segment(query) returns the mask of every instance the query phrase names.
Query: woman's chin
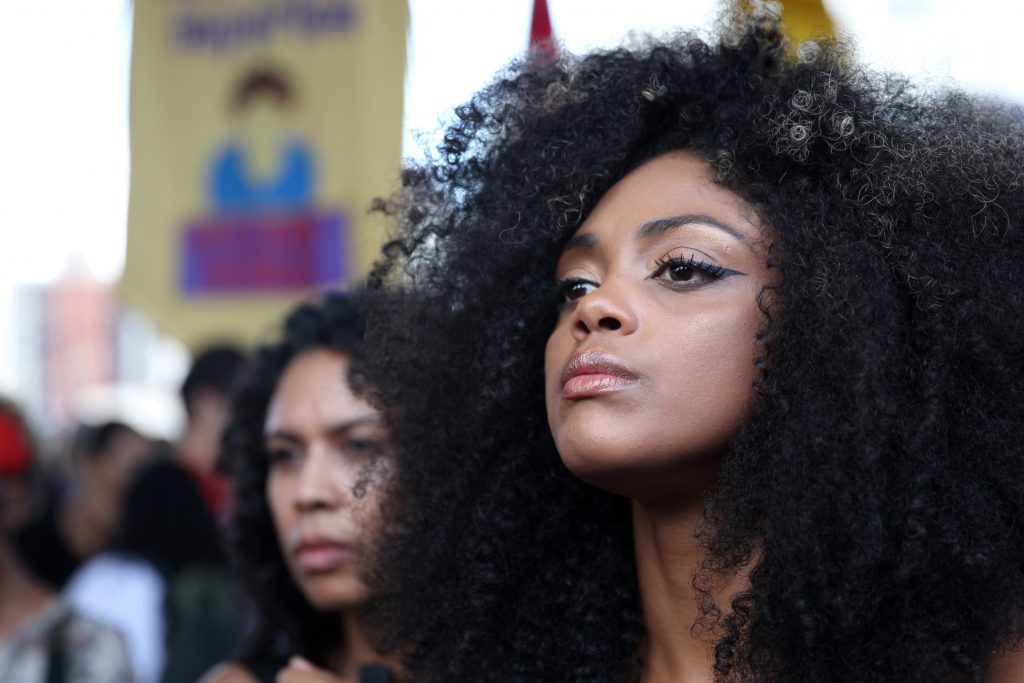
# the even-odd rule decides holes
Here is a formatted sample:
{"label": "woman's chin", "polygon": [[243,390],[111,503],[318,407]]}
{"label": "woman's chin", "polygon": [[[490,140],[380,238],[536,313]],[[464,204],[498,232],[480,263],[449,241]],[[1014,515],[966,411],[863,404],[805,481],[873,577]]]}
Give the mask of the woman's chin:
{"label": "woman's chin", "polygon": [[559,445],[559,452],[565,466],[579,479],[606,492],[653,504],[662,501],[675,501],[703,494],[714,486],[718,476],[720,457],[681,454],[677,451],[664,452],[654,448],[646,449],[638,448],[636,443],[612,443],[604,442],[601,447],[578,448],[576,443]]}
{"label": "woman's chin", "polygon": [[326,612],[341,611],[360,607],[366,603],[368,596],[367,589],[362,583],[342,580],[331,582],[322,580],[321,585],[305,585],[303,591],[307,599],[313,607],[319,611]]}

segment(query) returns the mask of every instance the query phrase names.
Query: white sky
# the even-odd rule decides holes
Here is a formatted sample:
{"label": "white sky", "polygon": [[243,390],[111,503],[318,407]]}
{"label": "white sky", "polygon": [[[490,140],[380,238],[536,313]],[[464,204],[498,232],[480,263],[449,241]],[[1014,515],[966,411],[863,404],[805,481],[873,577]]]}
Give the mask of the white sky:
{"label": "white sky", "polygon": [[[52,282],[73,264],[83,266],[103,281],[115,281],[123,267],[128,184],[128,80],[131,18],[129,0],[0,0],[0,80],[4,92],[0,109],[0,303],[0,328],[9,321],[11,289],[16,283]],[[855,34],[862,56],[877,64],[936,80],[952,76],[970,89],[991,91],[1024,102],[1024,78],[1019,69],[1017,29],[1024,19],[1024,3],[1003,0],[825,0],[840,27]],[[503,64],[521,52],[527,40],[532,0],[409,0],[412,18],[406,113],[406,156],[418,155],[413,131],[433,132],[456,104],[465,100]],[[662,30],[677,26],[706,26],[717,5],[710,0],[548,0],[555,33],[571,51],[618,43],[630,30]]]}
{"label": "white sky", "polygon": [[[52,282],[71,268],[84,268],[102,281],[114,282],[123,270],[128,192],[128,95],[132,0],[0,0],[0,239],[0,391],[17,393],[18,365],[13,293],[19,284]],[[1020,69],[1018,27],[1024,24],[1024,1],[1013,0],[823,0],[839,28],[855,36],[862,60],[939,84],[953,77],[969,90],[988,91],[1024,103],[1024,77]],[[410,0],[411,26],[406,94],[405,155],[412,158],[420,155],[416,130],[425,142],[436,140],[439,123],[523,49],[527,41],[532,0]],[[548,0],[556,36],[570,52],[617,44],[631,31],[661,32],[676,27],[707,27],[717,8],[715,0]]]}

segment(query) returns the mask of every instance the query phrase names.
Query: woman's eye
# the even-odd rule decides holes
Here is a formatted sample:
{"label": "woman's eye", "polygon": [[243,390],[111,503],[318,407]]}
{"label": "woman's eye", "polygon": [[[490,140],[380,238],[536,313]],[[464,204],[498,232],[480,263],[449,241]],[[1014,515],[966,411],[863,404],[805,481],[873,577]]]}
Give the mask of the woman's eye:
{"label": "woman's eye", "polygon": [[716,264],[697,260],[690,258],[669,258],[659,262],[655,271],[650,275],[650,279],[658,279],[673,284],[696,286],[731,275],[739,273]]}
{"label": "woman's eye", "polygon": [[295,449],[279,448],[268,449],[267,456],[267,460],[271,467],[294,462],[298,460],[300,456]]}
{"label": "woman's eye", "polygon": [[666,271],[667,279],[678,282],[690,281],[697,273],[691,263],[675,263],[667,266]]}
{"label": "woman's eye", "polygon": [[560,304],[571,302],[578,300],[597,287],[596,283],[579,278],[568,278],[558,283],[557,288],[557,297]]}
{"label": "woman's eye", "polygon": [[354,438],[347,441],[345,445],[345,450],[354,455],[360,456],[371,457],[380,454],[383,450],[383,446],[381,442],[374,439],[358,438]]}

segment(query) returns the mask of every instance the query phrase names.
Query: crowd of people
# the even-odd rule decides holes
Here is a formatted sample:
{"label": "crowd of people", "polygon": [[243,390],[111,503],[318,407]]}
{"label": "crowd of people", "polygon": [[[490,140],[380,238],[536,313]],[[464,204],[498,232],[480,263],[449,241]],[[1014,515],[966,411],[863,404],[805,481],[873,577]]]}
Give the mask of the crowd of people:
{"label": "crowd of people", "polygon": [[736,10],[711,38],[691,34],[583,55],[534,54],[513,65],[459,110],[438,154],[404,169],[401,192],[383,205],[397,229],[360,294],[321,294],[291,311],[277,339],[249,354],[223,347],[198,356],[182,390],[190,425],[178,443],[154,443],[120,422],[82,428],[71,448],[65,478],[42,477],[30,434],[15,405],[0,405],[0,676],[5,682],[408,683],[936,682],[1024,680],[1024,116],[1019,108],[954,91],[935,91],[859,66],[840,42],[789,43],[775,16]]}
{"label": "crowd of people", "polygon": [[[179,443],[153,441],[121,421],[79,426],[64,461],[44,462],[22,416],[13,404],[4,404],[0,412],[5,428],[1,456],[0,504],[4,517],[2,589],[20,598],[0,601],[0,610],[11,618],[0,627],[0,678],[5,681],[118,681],[148,683],[197,680],[203,671],[232,650],[244,625],[241,594],[230,568],[220,528],[229,511],[228,480],[214,468],[230,409],[232,389],[246,363],[246,355],[234,348],[216,347],[198,355],[182,387],[182,398],[190,419]],[[63,679],[44,676],[46,669],[65,671]]]}

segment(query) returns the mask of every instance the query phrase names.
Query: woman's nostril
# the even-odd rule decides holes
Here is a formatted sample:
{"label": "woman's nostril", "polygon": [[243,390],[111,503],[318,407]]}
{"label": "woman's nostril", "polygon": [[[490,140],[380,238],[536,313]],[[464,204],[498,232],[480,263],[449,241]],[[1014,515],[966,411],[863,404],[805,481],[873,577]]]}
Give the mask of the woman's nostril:
{"label": "woman's nostril", "polygon": [[618,330],[621,326],[621,322],[616,319],[612,317],[603,317],[599,322],[599,326],[604,329],[612,331]]}

